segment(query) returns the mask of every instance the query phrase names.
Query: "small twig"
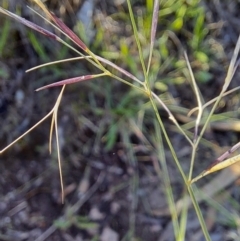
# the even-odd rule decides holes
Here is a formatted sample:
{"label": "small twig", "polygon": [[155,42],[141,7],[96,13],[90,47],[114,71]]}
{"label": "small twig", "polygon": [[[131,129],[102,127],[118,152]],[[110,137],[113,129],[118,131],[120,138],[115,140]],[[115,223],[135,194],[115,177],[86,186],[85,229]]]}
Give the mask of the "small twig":
{"label": "small twig", "polygon": [[38,237],[35,241],[44,241],[45,240],[56,231],[57,227],[53,225],[51,225],[42,235]]}
{"label": "small twig", "polygon": [[101,172],[97,180],[93,186],[84,194],[83,195],[81,199],[80,199],[69,209],[67,210],[71,212],[71,214],[75,214],[80,208],[96,191],[102,182],[104,178],[105,174],[104,172]]}
{"label": "small twig", "polygon": [[27,203],[28,202],[24,201],[22,202],[13,208],[8,212],[8,216],[12,216],[16,214],[27,207]]}

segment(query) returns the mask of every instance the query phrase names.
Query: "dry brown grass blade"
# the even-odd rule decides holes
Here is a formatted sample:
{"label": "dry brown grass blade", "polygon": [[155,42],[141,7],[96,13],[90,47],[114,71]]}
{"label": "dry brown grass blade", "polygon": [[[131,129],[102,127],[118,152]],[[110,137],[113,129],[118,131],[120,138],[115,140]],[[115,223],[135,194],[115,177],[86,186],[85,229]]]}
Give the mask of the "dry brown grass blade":
{"label": "dry brown grass blade", "polygon": [[55,82],[51,84],[38,88],[36,91],[38,91],[48,88],[60,86],[71,84],[84,81],[91,79],[92,79],[106,75],[105,73],[101,74],[95,75],[90,75],[80,76],[72,78],[66,79],[61,81]]}
{"label": "dry brown grass blade", "polygon": [[222,121],[220,121],[215,123],[211,123],[211,127],[213,130],[224,131],[229,131],[240,132],[240,120],[228,120],[227,122],[225,121],[220,122]]}
{"label": "dry brown grass blade", "polygon": [[38,122],[24,133],[23,134],[13,141],[11,143],[1,150],[0,149],[0,154],[2,154],[4,152],[20,140],[26,135],[29,133],[38,126],[49,117],[53,114],[54,110],[54,108],[46,115]]}
{"label": "dry brown grass blade", "polygon": [[52,115],[53,117],[50,130],[50,140],[49,149],[51,153],[51,143],[53,131],[54,124],[55,126],[56,135],[57,143],[57,149],[58,157],[59,169],[61,186],[62,196],[62,202],[63,200],[63,193],[64,189],[63,182],[61,166],[60,152],[58,136],[57,129],[57,114],[58,110],[61,100],[65,87],[65,85],[64,85],[58,97],[54,106],[50,112],[46,115],[38,122],[33,126],[27,130],[27,131],[17,138],[12,142],[0,151],[0,155],[20,140],[38,126],[43,122],[49,117]]}
{"label": "dry brown grass blade", "polygon": [[43,10],[49,19],[52,19],[51,13],[49,11],[43,3],[39,0],[31,0],[34,2]]}
{"label": "dry brown grass blade", "polygon": [[1,12],[6,15],[14,19],[24,25],[38,32],[57,41],[59,41],[59,37],[58,36],[43,28],[23,18],[13,13],[12,13],[5,9],[1,7],[0,8],[0,12]]}
{"label": "dry brown grass blade", "polygon": [[212,173],[220,170],[234,164],[235,163],[240,161],[240,155],[238,155],[225,159],[228,157],[234,152],[238,149],[240,148],[240,142],[239,142],[233,146],[228,150],[216,159],[210,167],[209,167],[196,177],[190,181],[191,184],[195,182],[205,176]]}
{"label": "dry brown grass blade", "polygon": [[233,164],[240,161],[240,154],[233,157],[227,159],[223,161],[219,162],[218,161],[212,164],[209,168],[205,170],[200,174],[196,177],[191,180],[191,184],[197,181],[203,177],[212,173],[220,170],[230,166],[230,165],[234,165]]}
{"label": "dry brown grass blade", "polygon": [[63,178],[61,164],[61,158],[59,142],[58,133],[57,115],[59,106],[62,98],[65,87],[65,85],[64,85],[58,97],[54,107],[52,123],[51,122],[50,136],[50,140],[52,140],[53,127],[55,126],[56,141],[57,147],[57,153],[59,169],[60,182],[62,195],[62,203],[64,203],[64,189]]}
{"label": "dry brown grass blade", "polygon": [[45,13],[49,19],[55,23],[71,40],[83,50],[87,52],[91,52],[90,51],[80,38],[64,23],[51,12],[47,9],[45,5],[39,0],[33,0]]}

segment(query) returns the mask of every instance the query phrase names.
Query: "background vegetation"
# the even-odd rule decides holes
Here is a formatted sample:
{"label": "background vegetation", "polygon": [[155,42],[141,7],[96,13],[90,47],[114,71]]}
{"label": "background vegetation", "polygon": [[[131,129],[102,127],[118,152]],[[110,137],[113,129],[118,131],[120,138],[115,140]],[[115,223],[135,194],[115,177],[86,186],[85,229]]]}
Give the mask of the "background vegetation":
{"label": "background vegetation", "polygon": [[[186,187],[177,168],[165,139],[161,137],[161,132],[149,99],[140,92],[117,81],[107,77],[67,86],[59,111],[58,128],[63,172],[65,202],[62,206],[56,149],[50,157],[48,153],[48,143],[50,120],[44,123],[0,156],[0,192],[2,196],[0,200],[0,239],[7,240],[176,240],[204,240],[199,221],[188,199],[183,199],[186,193]],[[237,28],[237,1],[214,4],[207,1],[161,0],[157,30],[148,85],[166,104],[189,137],[193,138],[196,115],[188,116],[189,111],[197,105],[183,51],[186,50],[198,86],[201,92],[201,99],[206,103],[220,94],[239,32]],[[71,61],[46,67],[26,74],[25,70],[39,64],[76,56],[73,52],[66,47],[43,36],[8,18],[0,15],[0,116],[1,120],[0,143],[2,148],[29,128],[50,111],[58,96],[60,89],[54,88],[38,92],[33,91],[44,85],[63,79],[97,72],[93,66],[83,61]],[[127,4],[109,1],[101,1],[93,4],[93,12],[86,24],[80,19],[87,1],[51,1],[44,2],[74,30],[93,52],[117,64],[141,80],[144,80],[138,51]],[[239,240],[239,195],[238,186],[239,168],[235,165],[219,174],[211,175],[199,181],[195,191],[211,240]],[[238,119],[239,93],[234,92],[221,100],[199,145],[193,171],[193,177],[206,169],[216,158],[238,142],[239,123]],[[149,55],[149,44],[153,5],[153,1],[131,1],[144,59]],[[162,107],[157,107],[182,167],[186,174],[189,170],[192,149],[186,139],[169,119]],[[1,6],[52,31],[55,31],[34,13],[26,7],[26,1],[2,1]],[[176,236],[176,221],[172,223],[171,206],[179,215],[179,231]],[[238,70],[229,87],[231,89],[239,85]],[[210,111],[207,107],[200,124],[201,129]],[[41,12],[34,4],[30,6]]]}

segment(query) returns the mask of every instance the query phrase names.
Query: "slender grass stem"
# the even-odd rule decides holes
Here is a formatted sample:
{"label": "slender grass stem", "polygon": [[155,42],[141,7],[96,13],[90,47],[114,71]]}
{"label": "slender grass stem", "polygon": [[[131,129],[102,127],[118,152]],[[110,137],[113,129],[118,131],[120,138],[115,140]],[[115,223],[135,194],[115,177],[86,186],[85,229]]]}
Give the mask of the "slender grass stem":
{"label": "slender grass stem", "polygon": [[50,62],[46,63],[36,66],[34,66],[34,67],[27,70],[26,69],[26,73],[30,72],[37,69],[52,65],[60,63],[68,62],[84,59],[88,58],[87,57],[91,58],[93,57],[87,56],[85,57],[81,57],[69,58],[61,60],[55,61]]}
{"label": "slender grass stem", "polygon": [[179,171],[180,172],[185,184],[188,188],[188,191],[190,195],[192,201],[197,215],[201,226],[205,237],[207,241],[211,241],[206,225],[201,212],[200,208],[194,195],[194,193],[191,186],[190,187],[189,183],[180,163],[175,151],[169,138],[164,125],[162,121],[156,105],[154,101],[150,95],[149,97],[156,115],[157,119],[162,131],[166,141],[168,145],[174,160],[176,164]]}
{"label": "slender grass stem", "polygon": [[[103,71],[105,71],[105,69],[92,52],[88,49],[87,48],[87,53],[96,61],[94,61],[87,56],[86,56],[77,50],[65,41],[60,38],[58,38],[59,43],[60,42],[77,53],[81,56],[83,57],[92,64],[99,69]],[[56,29],[59,31],[69,39],[75,43],[73,39],[66,33],[61,29],[39,13],[37,12],[33,9],[29,7],[32,11],[43,19],[51,25]],[[48,11],[47,9],[46,11]]]}
{"label": "slender grass stem", "polygon": [[199,135],[195,143],[195,147],[193,151],[192,156],[190,167],[191,167],[189,173],[189,178],[188,176],[189,182],[190,182],[192,178],[192,175],[194,163],[196,152],[197,146],[198,146],[201,139],[206,130],[207,127],[219,103],[227,89],[232,79],[236,69],[237,56],[238,56],[240,48],[240,35],[239,37],[236,46],[234,50],[234,53],[230,63],[223,87],[213,106]]}
{"label": "slender grass stem", "polygon": [[176,207],[174,200],[173,193],[171,186],[171,184],[168,170],[167,165],[165,154],[162,137],[160,128],[159,127],[159,123],[156,121],[154,121],[155,132],[156,134],[156,139],[157,143],[155,144],[159,161],[161,165],[162,169],[162,172],[158,167],[156,171],[160,179],[163,179],[165,193],[170,211],[174,229],[175,240],[176,238],[176,241],[179,234],[179,230],[178,215]]}
{"label": "slender grass stem", "polygon": [[132,25],[135,38],[136,43],[138,48],[138,51],[142,68],[144,75],[145,79],[147,79],[147,74],[146,67],[144,61],[142,50],[142,49],[138,35],[138,33],[136,23],[134,17],[133,10],[132,12],[132,7],[130,1],[131,0],[127,0],[128,7],[129,11],[129,15],[131,20]]}

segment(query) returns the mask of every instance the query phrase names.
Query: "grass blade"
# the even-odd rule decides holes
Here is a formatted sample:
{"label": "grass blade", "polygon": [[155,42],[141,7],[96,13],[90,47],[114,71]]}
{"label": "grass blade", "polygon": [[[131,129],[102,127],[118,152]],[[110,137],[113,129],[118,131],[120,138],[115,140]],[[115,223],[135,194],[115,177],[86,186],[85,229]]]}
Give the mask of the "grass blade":
{"label": "grass blade", "polygon": [[134,17],[134,16],[131,5],[130,0],[127,0],[127,1],[129,12],[130,17],[132,25],[135,38],[136,43],[138,48],[139,56],[143,71],[143,72],[146,80],[147,75],[146,71],[146,67],[144,61],[142,50],[140,42],[138,35],[138,33],[135,20]]}
{"label": "grass blade", "polygon": [[91,75],[86,75],[78,77],[71,78],[56,82],[53,83],[39,88],[35,90],[38,91],[49,88],[54,87],[65,85],[71,84],[84,81],[91,79],[93,79],[99,77],[107,75],[104,72],[103,74]]}
{"label": "grass blade", "polygon": [[156,33],[157,25],[158,21],[159,5],[159,0],[155,0],[154,3],[153,13],[152,18],[151,35],[150,44],[150,48],[149,59],[147,69],[147,75],[149,74],[150,66],[153,52],[154,44]]}
{"label": "grass blade", "polygon": [[[55,128],[56,139],[57,145],[57,150],[58,162],[59,168],[60,182],[62,194],[62,203],[64,203],[64,189],[63,178],[61,164],[61,158],[59,142],[58,133],[57,115],[59,106],[62,98],[65,87],[65,85],[64,85],[57,99],[56,103],[54,107],[53,117]],[[53,124],[52,123],[51,128],[53,128]],[[49,130],[52,131],[52,130],[53,129]],[[51,136],[51,133],[50,134]]]}
{"label": "grass blade", "polygon": [[56,61],[54,61],[46,63],[36,66],[34,66],[34,67],[27,70],[26,69],[26,73],[30,72],[37,69],[48,66],[60,63],[68,62],[73,61],[84,59],[88,58],[86,57],[91,58],[89,55],[89,57],[87,56],[85,57],[78,57],[65,59]]}
{"label": "grass blade", "polygon": [[191,78],[193,86],[194,92],[195,93],[198,105],[198,115],[196,120],[195,129],[194,138],[193,143],[195,143],[198,135],[198,130],[202,115],[203,111],[201,99],[200,95],[200,91],[197,85],[192,69],[186,52],[184,52],[184,56],[186,60],[187,66],[190,73]]}
{"label": "grass blade", "polygon": [[29,27],[30,28],[38,32],[39,32],[44,35],[57,41],[59,41],[59,37],[58,36],[43,28],[37,25],[36,24],[29,21],[7,10],[0,7],[0,12],[1,12],[6,15],[16,20],[22,24]]}
{"label": "grass blade", "polygon": [[156,139],[155,143],[159,143],[156,147],[157,152],[159,161],[161,165],[162,171],[157,169],[157,173],[159,176],[163,181],[165,187],[164,189],[168,204],[168,205],[170,212],[174,230],[175,238],[177,239],[179,232],[179,228],[178,215],[176,207],[174,200],[173,191],[171,187],[170,177],[168,171],[166,158],[163,144],[162,135],[158,125],[157,121],[154,121],[155,132],[156,134]]}
{"label": "grass blade", "polygon": [[196,177],[191,180],[191,184],[197,181],[203,177],[214,172],[218,171],[227,167],[234,164],[235,163],[240,161],[240,154],[238,155],[237,155],[233,157],[226,159],[225,161],[214,163],[206,170],[204,171]]}

